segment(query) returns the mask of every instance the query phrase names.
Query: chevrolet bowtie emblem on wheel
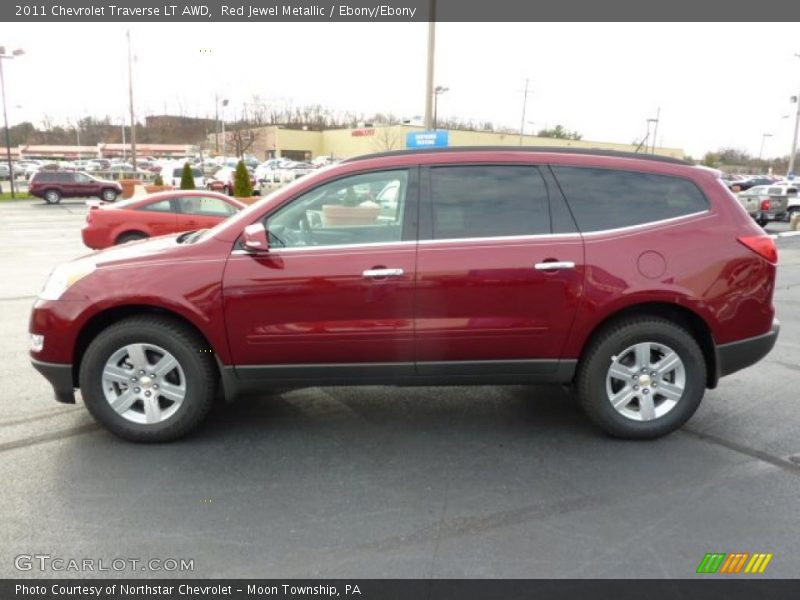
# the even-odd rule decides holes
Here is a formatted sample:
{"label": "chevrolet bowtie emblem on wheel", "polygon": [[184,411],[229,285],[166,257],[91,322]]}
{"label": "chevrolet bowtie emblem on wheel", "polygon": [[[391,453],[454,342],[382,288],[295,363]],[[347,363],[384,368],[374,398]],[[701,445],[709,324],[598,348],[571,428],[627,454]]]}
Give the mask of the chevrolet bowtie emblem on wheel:
{"label": "chevrolet bowtie emblem on wheel", "polygon": [[768,565],[773,557],[773,553],[707,553],[695,571],[699,574],[760,574],[764,573]]}

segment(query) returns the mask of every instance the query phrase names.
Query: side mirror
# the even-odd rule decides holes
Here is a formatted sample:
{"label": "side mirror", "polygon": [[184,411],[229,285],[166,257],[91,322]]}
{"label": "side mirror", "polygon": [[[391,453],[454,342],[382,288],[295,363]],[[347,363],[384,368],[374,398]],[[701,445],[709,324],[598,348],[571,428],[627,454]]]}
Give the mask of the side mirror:
{"label": "side mirror", "polygon": [[254,223],[245,227],[243,234],[243,245],[245,250],[253,254],[260,254],[269,252],[269,244],[266,229],[262,223]]}

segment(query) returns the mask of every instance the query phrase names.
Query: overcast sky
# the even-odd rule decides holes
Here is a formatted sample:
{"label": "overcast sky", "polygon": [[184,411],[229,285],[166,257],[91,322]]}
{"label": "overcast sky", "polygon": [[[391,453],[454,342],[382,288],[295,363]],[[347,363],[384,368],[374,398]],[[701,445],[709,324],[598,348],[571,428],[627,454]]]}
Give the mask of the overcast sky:
{"label": "overcast sky", "polygon": [[[520,127],[524,80],[529,77],[531,89],[527,106],[528,131],[559,124],[582,132],[585,139],[630,143],[646,134],[646,119],[662,109],[657,142],[697,155],[729,145],[758,154],[763,133],[769,133],[763,155],[789,155],[796,108],[788,100],[800,90],[800,29],[797,24],[757,24],[441,23],[437,25],[436,83],[451,88],[440,100],[439,114]],[[139,114],[179,113],[211,117],[216,92],[231,100],[229,112],[237,111],[256,94],[268,100],[323,104],[333,109],[390,113],[408,117],[423,114],[427,24],[321,23],[52,24],[42,23],[5,26],[3,43],[10,49],[23,46],[26,56],[4,63],[10,122],[29,120],[40,125],[44,114],[60,122],[88,115],[110,115],[120,121],[127,112],[126,28],[130,26],[135,54],[135,105]]]}

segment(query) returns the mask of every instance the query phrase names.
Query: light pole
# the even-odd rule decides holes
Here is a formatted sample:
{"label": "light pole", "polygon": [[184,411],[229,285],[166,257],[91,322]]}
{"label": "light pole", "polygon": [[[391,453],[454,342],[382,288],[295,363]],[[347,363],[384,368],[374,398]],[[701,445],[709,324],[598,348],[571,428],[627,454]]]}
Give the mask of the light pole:
{"label": "light pole", "polygon": [[129,88],[129,105],[131,128],[131,152],[134,178],[137,171],[136,140],[136,134],[133,93],[132,59],[130,30],[127,30],[126,34],[127,38],[128,52]]}
{"label": "light pole", "polygon": [[649,130],[649,123],[654,123],[653,139],[651,146],[651,154],[655,154],[655,150],[657,141],[657,135],[658,127],[660,120],[660,106],[657,109],[657,114],[655,118],[648,119],[648,132]]}
{"label": "light pole", "polygon": [[229,101],[228,99],[222,99],[222,118],[221,122],[222,140],[222,153],[223,159],[225,158],[227,145],[226,140],[225,125],[224,108],[228,105]]}
{"label": "light pole", "polygon": [[11,54],[6,54],[5,47],[0,46],[0,88],[2,91],[3,113],[5,132],[6,154],[9,170],[11,197],[15,199],[15,190],[14,175],[11,156],[10,134],[8,124],[6,105],[5,90],[3,68],[3,60],[18,57],[24,55],[24,50],[18,48],[12,51]]}
{"label": "light pole", "polygon": [[436,0],[430,0],[430,7],[428,29],[427,54],[426,85],[426,91],[424,121],[424,127],[426,131],[431,131],[433,119],[432,112],[432,108],[434,92],[434,78],[435,36],[435,22]]}
{"label": "light pole", "polygon": [[[798,137],[798,133],[800,130],[800,93],[794,97],[794,101],[797,105],[796,118],[791,152],[789,160],[789,164],[787,173],[787,177],[794,172],[795,160],[797,151]],[[795,53],[795,57],[800,58],[800,53]]]}
{"label": "light pole", "polygon": [[434,131],[437,127],[438,103],[438,99],[440,95],[449,91],[449,87],[440,86],[436,86],[434,90],[434,102],[433,117],[432,128]]}
{"label": "light pole", "polygon": [[762,133],[760,148],[758,158],[759,161],[761,161],[763,153],[766,138],[771,137],[772,137],[772,134],[768,133]]}
{"label": "light pole", "polygon": [[526,117],[527,100],[529,91],[529,80],[527,77],[525,80],[525,85],[523,97],[522,113],[521,120],[520,130],[519,145],[523,145],[524,128]]}

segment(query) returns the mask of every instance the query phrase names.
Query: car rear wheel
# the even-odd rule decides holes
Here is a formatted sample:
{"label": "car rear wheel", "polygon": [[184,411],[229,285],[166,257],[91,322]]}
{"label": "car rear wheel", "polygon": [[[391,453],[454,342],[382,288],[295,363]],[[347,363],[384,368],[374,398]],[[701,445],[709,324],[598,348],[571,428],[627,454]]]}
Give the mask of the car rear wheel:
{"label": "car rear wheel", "polygon": [[102,199],[107,202],[113,202],[117,199],[117,194],[116,190],[110,189],[105,189],[102,193]]}
{"label": "car rear wheel", "polygon": [[148,237],[146,234],[139,232],[129,232],[121,234],[116,240],[115,243],[116,245],[123,244],[128,242],[140,240],[145,239]]}
{"label": "car rear wheel", "polygon": [[788,209],[787,210],[785,218],[786,222],[790,222],[791,220],[793,215],[799,212],[800,212],[800,208],[796,207],[792,207]]}
{"label": "car rear wheel", "polygon": [[80,367],[80,386],[83,400],[91,414],[115,435],[136,442],[164,442],[180,438],[196,427],[208,413],[214,399],[217,377],[212,355],[205,351],[207,346],[192,329],[168,318],[144,316],[128,318],[111,326],[99,334],[87,349]]}
{"label": "car rear wheel", "polygon": [[621,321],[602,332],[590,343],[580,364],[577,376],[577,392],[583,408],[592,421],[613,436],[631,439],[648,439],[663,436],[679,428],[694,414],[705,392],[706,368],[704,356],[696,341],[686,330],[670,321],[654,317],[640,317]]}
{"label": "car rear wheel", "polygon": [[56,190],[47,190],[44,194],[44,200],[49,204],[58,204],[61,200],[61,194]]}

